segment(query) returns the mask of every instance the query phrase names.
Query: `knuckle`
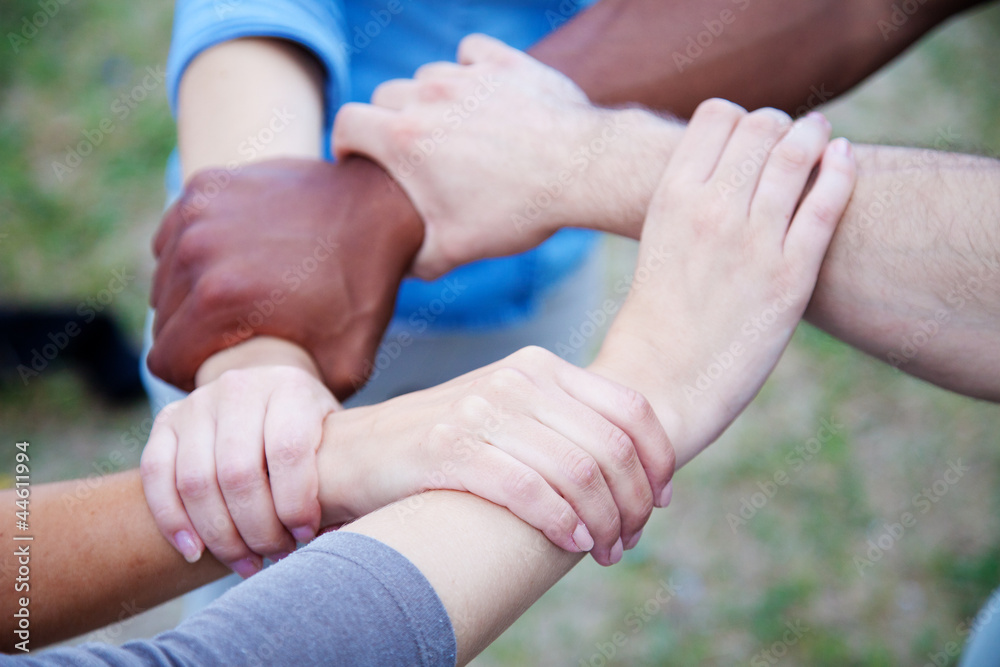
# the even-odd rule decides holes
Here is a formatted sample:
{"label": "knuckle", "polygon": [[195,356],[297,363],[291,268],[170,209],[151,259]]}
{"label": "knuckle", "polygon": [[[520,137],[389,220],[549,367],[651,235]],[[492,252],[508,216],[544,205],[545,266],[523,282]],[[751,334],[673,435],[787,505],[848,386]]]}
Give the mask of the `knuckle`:
{"label": "knuckle", "polygon": [[727,120],[734,120],[746,115],[747,111],[735,103],[719,98],[712,98],[702,102],[697,108],[695,114],[696,115],[712,119]]}
{"label": "knuckle", "polygon": [[449,81],[441,79],[425,79],[419,82],[418,93],[419,99],[424,102],[446,101],[455,96],[455,86]]}
{"label": "knuckle", "polygon": [[777,160],[779,167],[787,171],[799,171],[812,166],[813,160],[809,150],[803,145],[793,142],[784,142],[772,153],[772,159]]}
{"label": "knuckle", "polygon": [[748,114],[740,121],[742,125],[756,133],[772,134],[782,127],[788,126],[791,122],[790,117],[785,113],[773,108],[762,108]]}
{"label": "knuckle", "polygon": [[[399,83],[395,81],[388,81],[378,84],[371,95],[371,103],[376,106],[384,106],[386,102],[386,98],[391,96],[393,90]],[[361,111],[361,107],[348,103],[343,106],[337,115],[337,120],[343,118],[345,122],[352,119],[351,115]]]}
{"label": "knuckle", "polygon": [[485,378],[485,387],[487,392],[491,395],[507,395],[511,392],[517,391],[522,389],[532,382],[527,374],[519,368],[511,366],[501,366],[492,370]]}
{"label": "knuckle", "polygon": [[463,424],[469,427],[477,427],[483,423],[490,415],[492,406],[489,400],[477,394],[468,394],[459,399],[455,407],[456,414]]}
{"label": "knuckle", "polygon": [[171,462],[166,458],[147,447],[144,451],[140,459],[140,467],[139,465],[140,476],[143,481],[148,481],[162,477],[173,473]]}
{"label": "knuckle", "polygon": [[504,479],[503,488],[508,495],[514,502],[531,503],[536,502],[541,495],[545,484],[544,480],[534,469],[522,469],[510,474]]}
{"label": "knuckle", "polygon": [[194,225],[186,228],[181,232],[177,245],[175,258],[177,263],[183,267],[189,267],[196,266],[208,255],[211,250],[212,241],[206,227],[202,225]]}
{"label": "knuckle", "polygon": [[638,464],[638,459],[632,439],[623,431],[623,430],[612,425],[607,439],[608,447],[608,451],[615,471],[630,471],[636,468]]}
{"label": "knuckle", "polygon": [[200,500],[208,496],[212,487],[212,482],[209,477],[199,472],[191,472],[178,475],[177,482],[177,488],[182,497],[191,500]]}
{"label": "knuckle", "polygon": [[573,485],[585,490],[591,490],[598,486],[602,477],[599,465],[595,459],[581,450],[575,450],[566,457],[565,465],[567,477]]}
{"label": "knuckle", "polygon": [[220,465],[218,469],[218,477],[220,486],[228,493],[242,495],[260,488],[263,483],[262,471],[253,467],[237,462],[228,462]]}
{"label": "knuckle", "polygon": [[643,394],[631,388],[625,387],[620,398],[626,416],[632,424],[646,424],[656,421],[657,417],[651,403]]}
{"label": "knuckle", "polygon": [[305,437],[292,434],[283,436],[274,443],[268,453],[268,468],[271,474],[277,474],[282,468],[294,467],[307,459],[312,450]]}
{"label": "knuckle", "polygon": [[425,448],[430,460],[438,462],[448,460],[454,455],[456,448],[466,435],[466,431],[451,424],[438,423],[431,428],[425,441]]}
{"label": "knuckle", "polygon": [[197,314],[202,315],[213,314],[231,304],[245,303],[244,296],[245,290],[241,280],[236,276],[227,272],[216,271],[199,277],[192,291],[192,296]]}
{"label": "knuckle", "polygon": [[421,120],[411,114],[399,114],[389,123],[388,134],[390,145],[394,146],[399,150],[409,150],[412,145],[419,139],[423,138],[426,133]]}

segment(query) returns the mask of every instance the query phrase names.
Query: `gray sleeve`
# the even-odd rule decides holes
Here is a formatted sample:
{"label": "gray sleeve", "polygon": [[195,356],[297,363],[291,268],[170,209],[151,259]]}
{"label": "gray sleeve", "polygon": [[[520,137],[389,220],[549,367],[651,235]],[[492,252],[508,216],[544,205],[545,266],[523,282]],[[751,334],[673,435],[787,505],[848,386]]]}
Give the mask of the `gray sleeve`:
{"label": "gray sleeve", "polygon": [[456,642],[448,615],[436,593],[419,570],[402,555],[379,541],[353,533],[329,533],[230,590],[213,604],[176,627],[149,640],[133,641],[118,647],[96,643],[51,650],[36,655],[2,660],[15,665],[106,665],[119,666],[158,665],[224,666],[243,665],[389,665],[456,665]]}

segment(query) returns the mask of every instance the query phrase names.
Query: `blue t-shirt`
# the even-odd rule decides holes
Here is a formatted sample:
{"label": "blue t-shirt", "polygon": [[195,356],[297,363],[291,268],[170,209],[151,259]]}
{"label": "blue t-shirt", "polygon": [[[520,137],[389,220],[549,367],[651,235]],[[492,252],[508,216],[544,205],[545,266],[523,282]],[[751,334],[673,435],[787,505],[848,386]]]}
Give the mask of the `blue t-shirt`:
{"label": "blue t-shirt", "polygon": [[[377,84],[393,78],[409,78],[420,65],[434,61],[453,61],[460,39],[474,31],[488,34],[525,50],[595,0],[449,0],[178,0],[167,77],[169,101],[175,112],[180,79],[186,66],[203,50],[215,44],[240,37],[261,36],[289,39],[312,51],[326,71],[327,132],[338,107],[346,101],[367,102]],[[398,297],[395,320],[404,322],[460,283],[461,293],[432,323],[433,330],[490,329],[524,320],[534,312],[542,295],[581,263],[593,246],[596,235],[586,230],[564,229],[534,250],[511,257],[479,261],[460,267],[438,281],[405,280]],[[174,159],[168,170],[168,188],[174,195],[179,189],[179,166]]]}

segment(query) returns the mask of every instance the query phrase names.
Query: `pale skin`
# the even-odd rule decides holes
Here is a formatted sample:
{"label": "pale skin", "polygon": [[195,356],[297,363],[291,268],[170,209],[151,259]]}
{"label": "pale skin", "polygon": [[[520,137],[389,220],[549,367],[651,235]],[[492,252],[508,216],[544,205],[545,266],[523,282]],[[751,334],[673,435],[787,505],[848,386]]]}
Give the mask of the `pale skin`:
{"label": "pale skin", "polygon": [[[601,110],[590,107],[585,95],[561,74],[486,36],[471,36],[461,43],[459,61],[468,65],[432,64],[418,70],[415,79],[388,82],[375,91],[372,105],[345,105],[336,119],[334,141],[338,155],[360,152],[397,174],[417,148],[416,141],[445,133],[419,168],[397,176],[428,226],[415,271],[429,277],[476,256],[504,254],[531,246],[565,225],[590,227],[637,238],[659,174],[666,168],[682,136],[682,126],[641,110]],[[916,376],[970,396],[1000,401],[1000,343],[994,333],[1000,326],[1000,182],[1000,161],[921,149],[858,146],[859,182],[824,263],[806,319],[849,343]],[[446,123],[443,113],[470,92],[483,76],[501,83],[477,111],[455,128]],[[756,170],[757,157],[749,156],[719,188],[724,195],[742,178],[740,169]],[[905,352],[905,341],[932,327],[935,332],[914,354]],[[597,182],[615,183],[608,197],[594,197]],[[504,160],[481,158],[502,149]],[[477,187],[487,176],[492,185],[485,192]],[[577,167],[585,154],[586,169]],[[606,147],[596,155],[592,146]]]}
{"label": "pale skin", "polygon": [[[662,333],[646,328],[642,318],[633,327],[624,325],[652,308],[677,315],[688,326],[725,335],[744,313],[769,300],[785,280],[796,283],[798,296],[767,343],[750,349],[745,370],[755,378],[730,376],[724,384],[732,383],[731,405],[739,409],[756,393],[784,346],[805,304],[835,222],[848,198],[855,175],[848,145],[841,140],[825,148],[830,128],[818,118],[805,119],[792,133],[775,112],[747,115],[726,104],[729,114],[706,112],[702,123],[696,117],[686,149],[691,166],[701,165],[701,172],[683,165],[666,176],[652,207],[640,255],[640,267],[657,247],[680,229],[710,229],[703,242],[694,244],[687,261],[651,272],[649,280],[635,289],[592,371],[611,379],[630,381],[640,359],[660,359],[634,337],[658,337]],[[498,506],[463,493],[432,493],[422,496],[418,511],[401,511],[391,506],[360,519],[347,528],[383,540],[409,557],[438,591],[457,631],[460,665],[470,660],[581,557],[553,546],[543,535]],[[144,555],[130,562],[136,577],[148,583],[150,597],[178,593],[172,583],[169,594],[161,589],[173,574],[189,569],[205,579],[220,575],[221,565],[209,558],[189,566],[152,528],[151,517],[138,500],[138,482],[134,471],[108,478],[87,506],[92,548],[76,554],[76,565],[94,573],[78,589],[117,609],[118,591],[101,596],[102,577],[122,578],[116,567],[100,567],[111,551],[124,552],[111,536],[128,529],[136,536],[126,547]],[[680,309],[665,287],[677,283],[676,271],[696,266],[721,253],[731,261],[733,271],[770,282],[735,310],[719,300],[714,308]],[[774,154],[804,149],[812,158],[790,175],[768,161],[755,197],[753,183],[739,191],[722,215],[705,217],[715,198],[713,180],[750,147],[777,142]],[[700,351],[689,350],[657,378],[648,373],[633,379],[639,383],[670,384],[669,376],[686,364],[697,366],[709,358],[717,337],[703,336]],[[82,530],[78,516],[39,509],[38,538]],[[822,156],[820,176],[788,226],[791,213],[812,166]],[[71,613],[55,596],[39,623],[51,622],[55,627]],[[687,461],[706,444],[695,437],[674,443],[680,460]],[[711,292],[733,288],[727,279],[715,273],[694,284]],[[56,563],[68,560],[71,540],[51,540],[49,553]],[[668,404],[668,392],[657,391],[656,415],[679,415],[684,410]],[[684,225],[666,224],[664,211],[676,205],[691,216]],[[696,157],[715,137],[719,166]],[[727,421],[732,417],[705,403],[689,412],[704,409]],[[47,587],[46,570],[40,568],[34,586]],[[118,503],[133,508],[130,512],[113,512]],[[785,188],[769,189],[767,182],[785,182]],[[633,430],[632,441],[644,440],[644,434]],[[156,580],[148,582],[149,572],[157,572]],[[648,423],[637,414],[636,424]]]}
{"label": "pale skin", "polygon": [[633,546],[654,505],[662,505],[673,467],[673,450],[644,398],[625,387],[578,368],[541,349],[527,348],[505,359],[431,389],[416,392],[376,405],[342,412],[301,349],[281,340],[260,337],[211,358],[198,374],[203,387],[160,413],[144,450],[141,467],[148,502],[164,535],[191,561],[199,559],[203,544],[245,578],[260,570],[261,556],[282,559],[300,542],[312,540],[320,526],[340,525],[396,500],[432,488],[469,491],[508,508],[566,550],[589,551],[605,566],[620,561],[624,548]]}

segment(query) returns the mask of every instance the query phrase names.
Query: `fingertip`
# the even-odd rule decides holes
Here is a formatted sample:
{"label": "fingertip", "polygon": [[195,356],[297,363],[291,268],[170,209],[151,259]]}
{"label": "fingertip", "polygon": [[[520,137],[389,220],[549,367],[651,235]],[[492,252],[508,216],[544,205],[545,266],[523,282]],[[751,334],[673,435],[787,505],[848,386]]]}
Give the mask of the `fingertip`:
{"label": "fingertip", "polygon": [[250,556],[229,564],[230,569],[237,573],[242,579],[247,579],[261,570],[263,565],[262,559],[258,556]]}
{"label": "fingertip", "polygon": [[595,542],[586,526],[581,521],[577,526],[572,535],[573,542],[581,552],[589,552],[594,548]]}
{"label": "fingertip", "polygon": [[310,526],[298,526],[290,530],[296,542],[302,544],[306,544],[312,541],[317,535],[316,531]]}
{"label": "fingertip", "polygon": [[200,560],[204,550],[204,546],[193,531],[185,530],[180,530],[173,534],[173,542],[175,547],[182,555],[188,563],[194,563]]}
{"label": "fingertip", "polygon": [[657,501],[656,507],[660,508],[664,508],[668,506],[672,500],[673,490],[672,480],[666,484]]}

